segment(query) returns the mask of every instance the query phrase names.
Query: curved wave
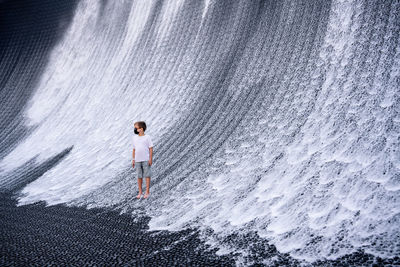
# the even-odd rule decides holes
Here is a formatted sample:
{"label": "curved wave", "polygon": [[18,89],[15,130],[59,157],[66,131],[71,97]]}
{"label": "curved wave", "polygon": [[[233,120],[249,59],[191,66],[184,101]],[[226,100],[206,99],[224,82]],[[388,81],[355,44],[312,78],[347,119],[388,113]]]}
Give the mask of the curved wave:
{"label": "curved wave", "polygon": [[[27,102],[17,106],[23,113],[18,126],[33,129],[18,140],[17,145],[1,154],[0,171],[2,188],[7,188],[26,179],[27,164],[45,168],[19,192],[19,205],[45,200],[49,205],[61,203],[91,207],[109,207],[136,215],[144,213],[151,216],[150,229],[180,230],[190,225],[213,230],[216,235],[204,237],[212,242],[233,232],[252,231],[274,244],[280,252],[310,261],[323,258],[336,258],[360,249],[381,257],[393,257],[400,253],[399,234],[400,163],[399,152],[399,66],[400,3],[396,1],[203,1],[137,1],[128,3],[120,1],[78,2],[67,28],[51,50],[31,49],[39,54],[49,53],[47,62]],[[136,120],[145,120],[155,144],[151,200],[136,202],[136,177],[130,164],[133,124]],[[4,86],[13,96],[23,92],[23,87]],[[10,86],[17,78],[1,74]]]}

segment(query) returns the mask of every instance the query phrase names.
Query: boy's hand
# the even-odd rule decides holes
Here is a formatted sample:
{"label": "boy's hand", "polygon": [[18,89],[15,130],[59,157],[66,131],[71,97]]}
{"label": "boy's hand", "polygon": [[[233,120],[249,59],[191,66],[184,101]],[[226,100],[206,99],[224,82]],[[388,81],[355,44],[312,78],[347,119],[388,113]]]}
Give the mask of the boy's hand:
{"label": "boy's hand", "polygon": [[135,165],[135,160],[132,160],[132,166],[134,169]]}
{"label": "boy's hand", "polygon": [[151,158],[148,162],[151,167],[152,164],[152,160]]}

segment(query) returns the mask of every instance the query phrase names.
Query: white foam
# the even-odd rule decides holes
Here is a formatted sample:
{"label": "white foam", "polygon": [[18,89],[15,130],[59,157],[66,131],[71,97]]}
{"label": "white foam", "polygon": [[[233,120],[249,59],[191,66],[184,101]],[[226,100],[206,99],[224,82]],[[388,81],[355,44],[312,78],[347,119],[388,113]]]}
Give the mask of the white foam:
{"label": "white foam", "polygon": [[[398,132],[387,128],[399,119],[393,110],[399,66],[398,51],[387,87],[378,76],[372,87],[364,81],[369,74],[359,69],[357,56],[355,45],[362,29],[362,4],[356,1],[333,1],[325,36],[315,63],[305,81],[296,74],[285,73],[280,85],[274,83],[280,67],[266,64],[264,60],[282,56],[281,33],[273,37],[271,48],[264,48],[264,30],[260,28],[243,52],[224,99],[240,102],[230,111],[218,105],[214,107],[224,113],[208,115],[217,117],[229,114],[234,118],[249,99],[242,96],[265,75],[270,95],[260,90],[265,99],[252,100],[259,110],[251,106],[236,129],[229,129],[222,149],[215,146],[211,157],[201,161],[199,169],[187,175],[168,192],[162,191],[173,182],[165,178],[157,180],[152,190],[163,193],[144,207],[150,216],[149,229],[177,231],[191,225],[214,231],[215,241],[210,237],[209,242],[220,247],[219,255],[236,249],[219,243],[219,237],[251,230],[277,247],[279,251],[307,261],[338,257],[361,247],[377,255],[394,256],[390,238],[399,232],[390,221],[399,211],[399,180]],[[132,123],[137,120],[145,120],[156,145],[175,122],[184,120],[191,108],[196,107],[197,89],[206,84],[213,71],[214,58],[199,57],[197,48],[167,53],[168,49],[163,46],[174,26],[173,19],[181,10],[182,1],[165,3],[155,26],[158,44],[138,44],[155,1],[135,1],[124,26],[117,25],[123,2],[114,2],[107,20],[112,27],[96,25],[100,8],[97,3],[80,2],[70,28],[51,54],[48,66],[25,112],[26,124],[38,128],[0,162],[2,172],[10,172],[37,155],[35,163],[39,164],[72,146],[71,152],[55,166],[23,189],[19,205],[44,200],[50,205],[74,200],[89,201],[89,207],[119,205],[130,213],[137,205],[128,201],[135,184],[124,171],[130,168]],[[282,26],[288,27],[295,14],[294,2],[283,2]],[[381,240],[389,249],[382,251],[372,244],[374,237],[386,234]],[[79,199],[110,182],[116,182],[97,195]],[[203,20],[209,15],[210,1],[205,1]],[[351,82],[358,80],[359,71],[363,76],[358,89]],[[218,53],[212,47],[205,47],[211,50],[214,56]],[[171,147],[167,152],[180,154]],[[239,248],[241,254],[246,255],[246,249]],[[297,66],[290,66],[290,71],[296,71]],[[205,132],[213,128],[203,125]],[[184,151],[191,155],[198,151]],[[373,100],[382,95],[378,102]],[[265,63],[269,69],[262,69]]]}

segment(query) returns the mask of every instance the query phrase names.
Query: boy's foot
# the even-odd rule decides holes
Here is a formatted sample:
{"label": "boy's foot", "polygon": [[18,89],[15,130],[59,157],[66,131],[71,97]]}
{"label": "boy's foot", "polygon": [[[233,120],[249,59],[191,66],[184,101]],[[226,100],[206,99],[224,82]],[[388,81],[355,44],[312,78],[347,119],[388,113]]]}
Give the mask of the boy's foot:
{"label": "boy's foot", "polygon": [[136,197],[138,199],[140,199],[142,194],[143,193],[139,193]]}
{"label": "boy's foot", "polygon": [[146,193],[144,196],[145,199],[149,197],[149,193]]}

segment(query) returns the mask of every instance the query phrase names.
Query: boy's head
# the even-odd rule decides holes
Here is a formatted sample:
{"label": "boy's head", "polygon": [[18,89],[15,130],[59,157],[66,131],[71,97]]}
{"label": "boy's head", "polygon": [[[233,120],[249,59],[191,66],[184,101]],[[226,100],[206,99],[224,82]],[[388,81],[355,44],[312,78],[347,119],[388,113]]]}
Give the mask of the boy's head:
{"label": "boy's head", "polygon": [[146,129],[146,123],[143,121],[137,121],[139,122],[135,122],[134,125],[135,129],[135,133],[138,134],[142,131],[144,132]]}

